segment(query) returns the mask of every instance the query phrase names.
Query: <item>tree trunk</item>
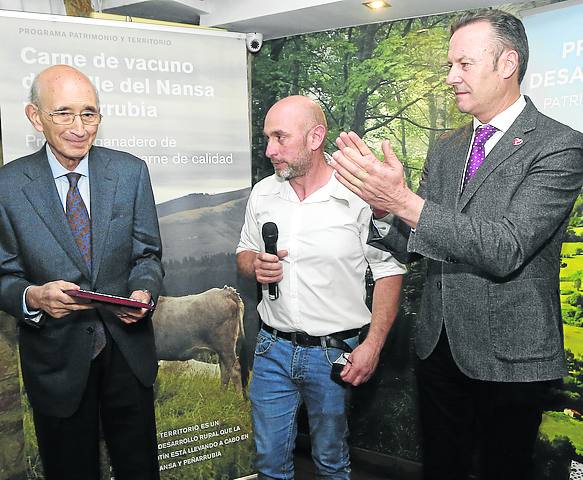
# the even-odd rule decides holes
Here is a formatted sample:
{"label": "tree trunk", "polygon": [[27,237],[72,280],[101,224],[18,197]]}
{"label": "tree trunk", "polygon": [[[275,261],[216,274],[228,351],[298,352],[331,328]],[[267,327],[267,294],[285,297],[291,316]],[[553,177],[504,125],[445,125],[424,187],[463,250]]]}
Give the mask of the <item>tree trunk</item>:
{"label": "tree trunk", "polygon": [[[360,61],[371,58],[377,43],[375,38],[378,31],[382,26],[382,24],[370,24],[361,27],[361,34],[357,40],[358,50],[357,58]],[[368,91],[363,91],[355,100],[355,106],[351,129],[359,135],[362,135],[364,131],[369,95],[370,95]]]}
{"label": "tree trunk", "polygon": [[[406,127],[404,118],[401,116],[399,123],[400,138],[401,150],[401,156],[400,160],[404,167],[405,178],[407,186],[410,188],[412,187],[411,171],[408,164],[408,152],[407,148]],[[397,92],[396,95],[399,111],[402,107],[402,101],[400,93]]]}

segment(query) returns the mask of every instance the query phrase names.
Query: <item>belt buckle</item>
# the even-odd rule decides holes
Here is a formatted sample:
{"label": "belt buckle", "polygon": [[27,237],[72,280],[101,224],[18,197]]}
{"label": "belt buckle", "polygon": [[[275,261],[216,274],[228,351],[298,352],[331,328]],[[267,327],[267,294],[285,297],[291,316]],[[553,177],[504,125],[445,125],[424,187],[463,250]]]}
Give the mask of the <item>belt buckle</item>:
{"label": "belt buckle", "polygon": [[291,332],[291,339],[292,345],[296,346],[298,345],[297,340],[297,336],[296,332]]}

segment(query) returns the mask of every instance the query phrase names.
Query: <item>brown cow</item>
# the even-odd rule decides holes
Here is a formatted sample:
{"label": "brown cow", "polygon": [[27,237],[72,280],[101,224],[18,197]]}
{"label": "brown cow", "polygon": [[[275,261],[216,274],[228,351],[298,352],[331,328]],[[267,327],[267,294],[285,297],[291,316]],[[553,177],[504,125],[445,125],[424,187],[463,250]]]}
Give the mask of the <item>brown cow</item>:
{"label": "brown cow", "polygon": [[157,306],[153,316],[153,321],[158,360],[183,361],[193,359],[196,352],[206,348],[218,353],[221,381],[226,386],[230,380],[238,389],[242,388],[240,364],[236,352],[236,346],[239,335],[244,335],[243,324],[244,305],[237,291],[233,287],[226,286],[221,289],[213,288],[200,294],[177,297],[159,297]]}

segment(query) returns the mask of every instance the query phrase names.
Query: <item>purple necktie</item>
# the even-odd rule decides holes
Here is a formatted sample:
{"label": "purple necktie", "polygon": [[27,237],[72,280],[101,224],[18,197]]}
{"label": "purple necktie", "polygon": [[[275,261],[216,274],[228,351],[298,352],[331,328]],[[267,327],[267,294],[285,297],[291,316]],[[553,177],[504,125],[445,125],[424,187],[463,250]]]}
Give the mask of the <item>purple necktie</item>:
{"label": "purple necktie", "polygon": [[468,163],[464,178],[463,187],[464,188],[469,180],[474,177],[477,171],[484,161],[485,157],[485,144],[497,130],[496,128],[488,124],[477,127],[468,162]]}
{"label": "purple necktie", "polygon": [[[85,262],[90,271],[92,267],[91,254],[91,221],[87,210],[78,188],[78,184],[81,174],[72,172],[66,175],[69,182],[69,188],[66,199],[66,215],[76,243]],[[104,327],[101,321],[98,321],[95,327],[95,332],[93,354],[92,358],[95,358],[103,349],[106,343],[106,339]]]}

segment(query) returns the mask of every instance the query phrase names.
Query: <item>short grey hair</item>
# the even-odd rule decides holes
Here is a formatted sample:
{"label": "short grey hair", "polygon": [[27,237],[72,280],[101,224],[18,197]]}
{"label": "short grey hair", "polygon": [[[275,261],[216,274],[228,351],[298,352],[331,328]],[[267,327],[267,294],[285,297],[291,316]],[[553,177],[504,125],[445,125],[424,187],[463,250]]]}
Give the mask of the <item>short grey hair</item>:
{"label": "short grey hair", "polygon": [[494,55],[494,66],[506,47],[515,51],[518,53],[519,60],[518,71],[518,80],[520,85],[526,72],[529,56],[529,49],[527,35],[523,24],[520,19],[506,12],[496,9],[480,9],[473,11],[465,12],[455,19],[450,29],[450,35],[452,35],[461,28],[467,25],[479,22],[487,22],[491,25],[496,43]]}

